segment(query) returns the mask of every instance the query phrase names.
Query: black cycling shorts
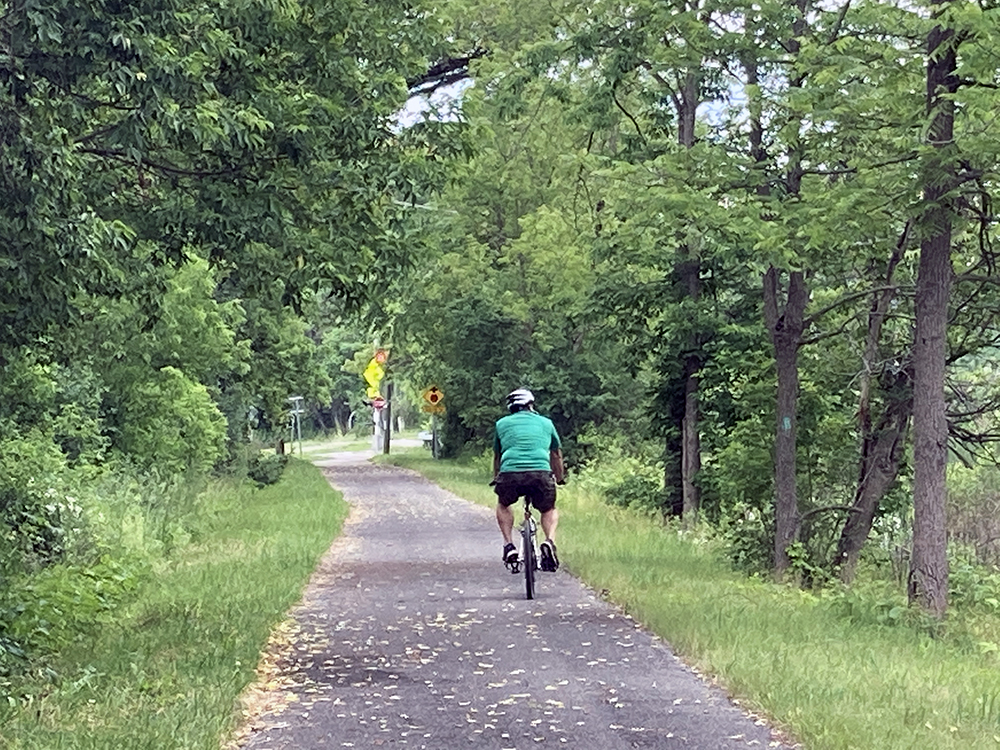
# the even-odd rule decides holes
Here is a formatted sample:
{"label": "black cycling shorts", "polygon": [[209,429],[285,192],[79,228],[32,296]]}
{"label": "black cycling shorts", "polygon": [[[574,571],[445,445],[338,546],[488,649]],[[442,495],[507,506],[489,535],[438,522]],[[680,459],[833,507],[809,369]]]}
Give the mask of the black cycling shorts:
{"label": "black cycling shorts", "polygon": [[526,471],[522,472],[504,472],[499,474],[495,486],[495,490],[500,504],[506,507],[513,505],[522,497],[527,497],[533,506],[540,512],[544,513],[555,507],[556,499],[556,484],[553,474],[549,471]]}

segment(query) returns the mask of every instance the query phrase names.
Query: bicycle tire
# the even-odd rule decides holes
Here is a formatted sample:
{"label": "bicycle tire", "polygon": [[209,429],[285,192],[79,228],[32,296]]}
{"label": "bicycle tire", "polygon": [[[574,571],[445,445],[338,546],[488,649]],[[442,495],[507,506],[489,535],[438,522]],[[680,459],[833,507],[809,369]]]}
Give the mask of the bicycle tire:
{"label": "bicycle tire", "polygon": [[525,586],[526,598],[530,600],[535,598],[535,573],[537,565],[536,555],[531,531],[527,522],[522,529],[522,542],[523,558],[522,563],[524,567],[525,577]]}

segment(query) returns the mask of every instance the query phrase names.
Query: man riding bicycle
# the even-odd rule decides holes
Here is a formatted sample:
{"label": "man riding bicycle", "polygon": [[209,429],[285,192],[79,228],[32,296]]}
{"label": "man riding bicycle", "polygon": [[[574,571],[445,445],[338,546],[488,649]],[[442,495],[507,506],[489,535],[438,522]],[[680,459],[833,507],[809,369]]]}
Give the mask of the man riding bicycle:
{"label": "man riding bicycle", "polygon": [[541,525],[545,538],[540,547],[540,563],[542,571],[555,572],[559,566],[554,538],[558,519],[556,507],[556,484],[563,484],[565,478],[560,439],[551,420],[534,411],[534,396],[529,390],[522,388],[510,393],[505,400],[510,413],[496,422],[494,442],[493,482],[498,499],[496,517],[504,541],[503,562],[509,566],[517,562],[518,552],[512,541],[514,514],[511,508],[521,496],[526,497],[541,514]]}

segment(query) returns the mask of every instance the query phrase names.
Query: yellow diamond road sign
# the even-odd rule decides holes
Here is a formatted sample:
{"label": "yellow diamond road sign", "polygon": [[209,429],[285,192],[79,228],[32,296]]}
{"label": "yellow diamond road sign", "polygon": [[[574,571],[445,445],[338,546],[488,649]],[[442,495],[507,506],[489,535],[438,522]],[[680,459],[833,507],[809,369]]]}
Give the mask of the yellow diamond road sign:
{"label": "yellow diamond road sign", "polygon": [[444,402],[444,393],[436,386],[431,386],[422,393],[424,404],[421,410],[431,413],[441,413],[445,411]]}
{"label": "yellow diamond road sign", "polygon": [[369,398],[373,399],[380,396],[379,386],[385,374],[385,369],[374,357],[368,364],[363,374],[363,376],[368,385],[366,391]]}

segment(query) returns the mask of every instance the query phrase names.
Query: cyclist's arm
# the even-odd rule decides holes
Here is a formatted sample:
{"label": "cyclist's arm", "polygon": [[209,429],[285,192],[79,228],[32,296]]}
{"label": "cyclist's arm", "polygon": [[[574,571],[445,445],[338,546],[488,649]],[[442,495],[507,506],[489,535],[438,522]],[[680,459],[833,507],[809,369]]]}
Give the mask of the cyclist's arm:
{"label": "cyclist's arm", "polygon": [[550,467],[557,484],[562,484],[565,480],[565,475],[562,454],[560,449],[550,450]]}
{"label": "cyclist's arm", "polygon": [[501,456],[502,450],[499,435],[495,428],[494,432],[493,447],[494,458],[493,461],[493,482],[496,482],[500,472]]}

